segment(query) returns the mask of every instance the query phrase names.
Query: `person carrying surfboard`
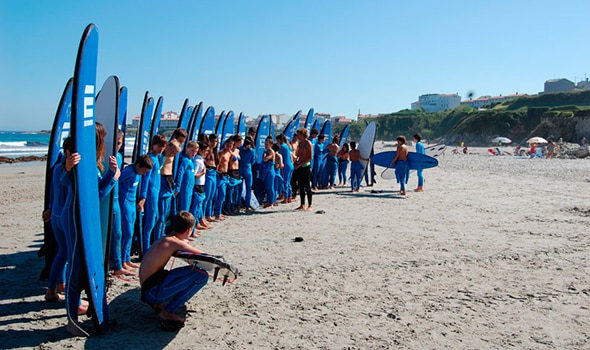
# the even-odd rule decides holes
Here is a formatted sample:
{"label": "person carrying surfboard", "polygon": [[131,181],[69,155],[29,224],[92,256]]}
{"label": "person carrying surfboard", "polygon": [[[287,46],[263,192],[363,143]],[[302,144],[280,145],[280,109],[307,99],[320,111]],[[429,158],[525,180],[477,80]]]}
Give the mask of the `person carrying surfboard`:
{"label": "person carrying surfboard", "polygon": [[174,216],[172,223],[172,232],[154,242],[143,258],[139,272],[141,291],[141,300],[153,307],[163,329],[170,331],[175,331],[184,326],[185,319],[175,313],[202,288],[206,285],[209,277],[206,271],[190,266],[179,267],[167,271],[165,267],[172,256],[178,251],[184,251],[196,254],[205,254],[186,241],[191,234],[195,225],[195,217],[187,211],[182,211]]}
{"label": "person carrying surfboard", "polygon": [[406,145],[406,140],[405,136],[401,135],[396,138],[398,145],[396,155],[392,161],[389,167],[393,167],[395,163],[395,170],[396,180],[400,185],[400,195],[406,195],[405,186],[407,183],[409,176],[409,168],[407,160],[408,156],[408,148]]}

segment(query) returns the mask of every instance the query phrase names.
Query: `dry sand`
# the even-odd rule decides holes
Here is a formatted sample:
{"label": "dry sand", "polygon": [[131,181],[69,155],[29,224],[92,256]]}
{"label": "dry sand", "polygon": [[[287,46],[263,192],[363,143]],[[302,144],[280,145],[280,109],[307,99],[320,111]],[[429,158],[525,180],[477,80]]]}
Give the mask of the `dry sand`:
{"label": "dry sand", "polygon": [[[471,155],[446,155],[438,168],[426,170],[425,192],[399,197],[397,184],[377,178],[378,183],[354,195],[344,188],[320,192],[314,196],[314,208],[326,213],[294,212],[295,203],[249,215],[228,218],[193,243],[207,252],[221,254],[241,269],[242,274],[235,284],[223,287],[218,283],[210,283],[186,305],[187,325],[178,333],[161,332],[150,308],[141,302],[138,282],[115,279],[108,293],[110,315],[116,322],[107,334],[86,339],[69,336],[64,327],[66,321],[64,305],[44,302],[45,283],[37,280],[44,261],[35,255],[42,242],[42,215],[44,164],[0,165],[1,196],[0,287],[0,348],[90,348],[123,349],[159,348],[180,349],[362,349],[384,348],[427,349],[590,349],[590,160],[526,159],[490,156],[484,148]],[[296,235],[305,238],[301,243],[291,242]],[[414,173],[408,188],[417,186]]]}

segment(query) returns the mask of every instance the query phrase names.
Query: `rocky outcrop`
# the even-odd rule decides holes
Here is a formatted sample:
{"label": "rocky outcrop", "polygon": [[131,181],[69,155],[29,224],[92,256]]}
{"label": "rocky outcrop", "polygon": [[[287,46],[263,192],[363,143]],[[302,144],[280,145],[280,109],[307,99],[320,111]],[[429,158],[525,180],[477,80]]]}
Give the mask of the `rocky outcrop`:
{"label": "rocky outcrop", "polygon": [[0,164],[9,163],[29,162],[34,161],[46,161],[47,159],[47,155],[43,156],[26,156],[14,158],[10,158],[1,156],[0,159]]}

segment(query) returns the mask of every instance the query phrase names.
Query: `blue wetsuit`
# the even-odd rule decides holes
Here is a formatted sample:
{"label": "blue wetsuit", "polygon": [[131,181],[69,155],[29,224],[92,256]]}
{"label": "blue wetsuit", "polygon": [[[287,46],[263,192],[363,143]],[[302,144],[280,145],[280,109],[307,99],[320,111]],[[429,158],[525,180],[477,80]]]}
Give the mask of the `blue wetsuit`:
{"label": "blue wetsuit", "polygon": [[178,168],[177,181],[175,185],[175,192],[178,192],[177,203],[177,211],[189,211],[192,199],[195,181],[195,165],[194,160],[183,154],[180,159],[180,164]]}
{"label": "blue wetsuit", "polygon": [[159,161],[159,157],[150,152],[148,154],[153,163],[152,169],[144,175],[143,175],[141,180],[140,199],[145,199],[144,208],[144,220],[141,241],[141,247],[142,253],[147,252],[151,243],[152,235],[158,216],[158,200],[160,189],[160,172],[161,164]]}
{"label": "blue wetsuit", "polygon": [[163,237],[166,233],[166,228],[169,217],[171,213],[172,206],[172,202],[174,199],[174,191],[175,187],[174,178],[172,175],[165,175],[161,174],[160,179],[160,189],[158,203],[158,219],[155,226],[154,231],[154,241]]}
{"label": "blue wetsuit", "polygon": [[338,177],[339,183],[341,183],[346,184],[347,180],[347,171],[348,165],[350,161],[347,159],[338,158]]}
{"label": "blue wetsuit", "polygon": [[223,206],[226,198],[226,194],[227,188],[229,184],[229,177],[227,173],[222,173],[224,174],[218,172],[217,183],[217,193],[214,205],[214,212],[216,216],[220,216],[223,211]]}
{"label": "blue wetsuit", "polygon": [[395,174],[397,183],[400,183],[400,191],[405,191],[405,185],[407,184],[409,176],[409,165],[407,160],[397,160],[396,163]]}
{"label": "blue wetsuit", "polygon": [[360,185],[363,172],[363,167],[360,161],[351,161],[351,189],[355,191],[357,191],[360,189]]}
{"label": "blue wetsuit", "polygon": [[119,203],[121,210],[121,227],[122,231],[121,244],[121,262],[130,262],[132,257],[130,257],[132,241],[136,219],[137,209],[137,205],[136,201],[137,197],[138,187],[142,177],[136,173],[134,164],[123,169],[119,179]]}
{"label": "blue wetsuit", "polygon": [[[417,169],[418,185],[418,186],[422,187],[424,183],[423,170],[423,169]],[[425,148],[423,144],[419,141],[418,141],[415,146],[416,150],[416,153],[421,154],[425,154]]]}
{"label": "blue wetsuit", "polygon": [[217,192],[217,170],[213,167],[209,167],[211,168],[207,168],[206,174],[205,189],[205,199],[203,204],[203,208],[205,217],[213,217],[213,207],[215,199]]}
{"label": "blue wetsuit", "polygon": [[[113,213],[111,231],[111,242],[109,258],[112,270],[118,270],[122,269],[122,262],[121,258],[122,246],[122,232],[121,209],[119,201],[119,186],[115,185],[113,188],[113,205],[112,209]],[[116,158],[119,169],[122,169],[123,157],[119,152],[116,152]]]}
{"label": "blue wetsuit", "polygon": [[322,185],[327,186],[331,187],[334,186],[336,179],[338,167],[338,160],[336,156],[331,156],[327,155],[326,158],[325,175],[326,173],[327,180],[325,184]]}
{"label": "blue wetsuit", "polygon": [[324,151],[324,144],[317,141],[313,148],[312,177],[312,188],[316,188],[321,183],[321,179],[325,162],[324,161],[325,156]]}
{"label": "blue wetsuit", "polygon": [[293,175],[294,167],[291,154],[292,152],[289,146],[284,142],[280,147],[279,153],[280,153],[283,159],[284,168],[282,170],[282,176],[284,189],[285,197],[288,198],[292,197],[293,192],[291,186],[291,180]]}
{"label": "blue wetsuit", "polygon": [[274,182],[276,173],[274,167],[275,163],[271,160],[261,163],[261,180],[263,181],[264,187],[266,194],[267,200],[267,204],[274,204],[276,200],[276,196],[277,196]]}
{"label": "blue wetsuit", "polygon": [[63,170],[64,172],[62,163],[56,163],[53,168],[53,173],[51,185],[51,193],[48,210],[49,208],[51,211],[51,216],[50,223],[53,231],[57,246],[57,252],[53,260],[50,271],[48,281],[48,288],[56,289],[58,281],[65,281],[65,267],[67,259],[67,246],[65,233],[60,222],[60,217],[65,204],[68,190],[69,189],[60,182]]}
{"label": "blue wetsuit", "polygon": [[251,202],[253,179],[252,166],[255,160],[256,152],[251,148],[248,150],[241,146],[240,151],[240,162],[239,164],[240,174],[243,179],[245,187],[245,202],[246,208],[251,207]]}

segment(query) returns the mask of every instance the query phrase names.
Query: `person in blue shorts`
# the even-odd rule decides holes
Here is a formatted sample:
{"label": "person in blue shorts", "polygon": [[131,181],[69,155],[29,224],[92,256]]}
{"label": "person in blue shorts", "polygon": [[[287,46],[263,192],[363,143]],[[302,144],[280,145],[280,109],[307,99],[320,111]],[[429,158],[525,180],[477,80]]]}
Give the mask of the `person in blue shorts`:
{"label": "person in blue shorts", "polygon": [[166,265],[177,251],[184,251],[196,254],[204,254],[200,250],[190,245],[187,241],[195,225],[195,218],[190,212],[181,211],[172,219],[172,232],[154,242],[144,257],[139,272],[141,291],[141,300],[153,307],[162,326],[166,330],[176,331],[183,326],[186,320],[175,313],[201,289],[207,284],[209,276],[206,271],[187,265],[169,270],[165,269]]}
{"label": "person in blue shorts", "polygon": [[[417,134],[413,135],[413,140],[415,144],[416,153],[421,154],[425,154],[425,148],[422,142],[421,141],[421,136],[419,133],[415,133]],[[423,192],[424,179],[423,174],[423,169],[417,169],[418,185],[416,189],[413,191],[418,192]]]}

